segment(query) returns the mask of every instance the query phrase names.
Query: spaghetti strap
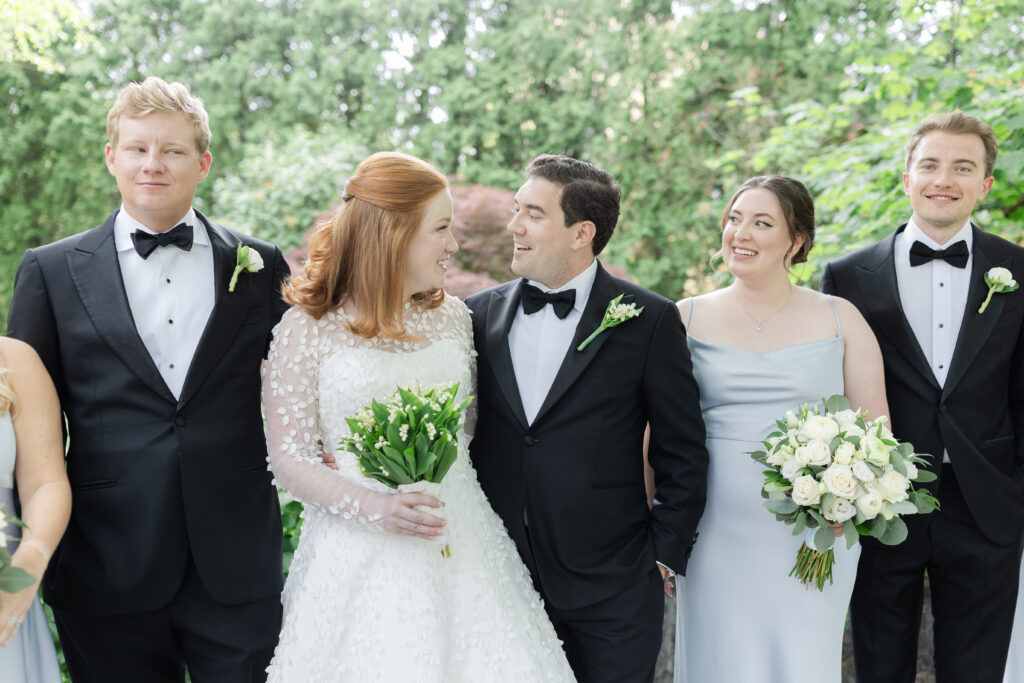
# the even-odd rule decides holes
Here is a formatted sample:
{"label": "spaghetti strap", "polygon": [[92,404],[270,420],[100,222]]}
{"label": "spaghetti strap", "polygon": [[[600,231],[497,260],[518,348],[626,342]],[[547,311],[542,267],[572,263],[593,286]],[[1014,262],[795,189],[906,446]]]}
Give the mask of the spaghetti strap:
{"label": "spaghetti strap", "polygon": [[840,317],[836,306],[831,295],[825,294],[833,311],[836,320],[838,332],[837,337],[842,339],[842,327]]}
{"label": "spaghetti strap", "polygon": [[694,305],[694,297],[689,297],[688,301],[690,305],[686,320],[683,327],[689,328],[693,313]]}

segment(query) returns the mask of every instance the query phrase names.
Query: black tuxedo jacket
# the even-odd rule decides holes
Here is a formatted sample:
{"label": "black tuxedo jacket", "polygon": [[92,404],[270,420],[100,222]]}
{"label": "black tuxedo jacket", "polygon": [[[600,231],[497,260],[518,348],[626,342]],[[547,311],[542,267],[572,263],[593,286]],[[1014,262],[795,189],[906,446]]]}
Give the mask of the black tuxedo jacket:
{"label": "black tuxedo jacket", "polygon": [[[46,601],[72,614],[107,615],[155,610],[168,602],[179,588],[190,552],[205,589],[220,603],[237,604],[272,596],[282,589],[281,526],[276,492],[269,472],[260,403],[260,368],[273,328],[286,307],[278,293],[288,268],[278,248],[213,224],[197,211],[209,234],[214,257],[216,303],[192,361],[179,400],[172,396],[136,330],[119,268],[113,230],[115,212],[101,226],[27,252],[18,268],[7,333],[34,346],[55,382],[68,430],[67,468],[73,495],[71,522],[42,583]],[[240,274],[234,293],[227,292],[239,242],[258,250],[265,263],[263,271]]]}
{"label": "black tuxedo jacket", "polygon": [[[548,601],[558,609],[571,609],[599,602],[624,589],[654,569],[657,560],[683,574],[705,501],[708,458],[698,392],[678,311],[670,301],[626,281],[615,279],[599,266],[593,288],[571,345],[533,424],[527,424],[515,378],[507,336],[518,310],[522,280],[507,283],[469,297],[478,362],[479,417],[470,450],[479,480],[494,509],[500,515]],[[624,300],[645,308],[640,316],[602,333],[582,352],[575,349],[601,322],[609,300],[624,293]],[[658,504],[650,511],[646,503],[642,454],[645,426],[651,425],[649,460],[655,472]]]}
{"label": "black tuxedo jacket", "polygon": [[[967,506],[986,538],[998,545],[1018,544],[1024,527],[1024,329],[1024,290],[994,295],[984,314],[977,313],[989,290],[983,279],[990,267],[1007,267],[1018,281],[1024,279],[1024,249],[973,227],[973,264],[966,308],[945,384],[941,389],[905,316],[898,292],[894,256],[895,233],[882,241],[835,260],[826,267],[821,283],[821,290],[848,299],[860,310],[878,338],[884,361],[887,394],[894,433],[898,438],[912,442],[916,451],[932,454],[931,469],[941,477],[942,453],[947,451]],[[925,528],[931,515],[905,517],[913,533]],[[938,492],[938,481],[927,486]]]}

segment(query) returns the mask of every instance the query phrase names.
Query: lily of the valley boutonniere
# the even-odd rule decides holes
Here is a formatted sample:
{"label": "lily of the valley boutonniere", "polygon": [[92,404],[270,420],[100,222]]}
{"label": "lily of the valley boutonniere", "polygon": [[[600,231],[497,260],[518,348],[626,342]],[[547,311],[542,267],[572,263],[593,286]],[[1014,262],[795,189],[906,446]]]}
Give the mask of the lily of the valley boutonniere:
{"label": "lily of the valley boutonniere", "polygon": [[978,313],[983,314],[987,308],[994,293],[1008,293],[1017,290],[1019,285],[1009,270],[1001,267],[994,267],[987,271],[984,277],[985,282],[988,286],[989,290],[986,298],[979,309]]}
{"label": "lily of the valley boutonniere", "polygon": [[600,334],[608,329],[619,325],[628,320],[639,316],[643,312],[643,307],[637,308],[635,303],[622,304],[621,301],[623,294],[620,295],[610,300],[607,307],[602,321],[599,327],[577,347],[577,351],[582,351]]}
{"label": "lily of the valley boutonniere", "polygon": [[236,266],[233,272],[229,285],[228,290],[233,293],[239,275],[243,270],[247,272],[254,273],[258,272],[263,269],[264,263],[261,256],[256,250],[244,245],[239,244],[236,253]]}

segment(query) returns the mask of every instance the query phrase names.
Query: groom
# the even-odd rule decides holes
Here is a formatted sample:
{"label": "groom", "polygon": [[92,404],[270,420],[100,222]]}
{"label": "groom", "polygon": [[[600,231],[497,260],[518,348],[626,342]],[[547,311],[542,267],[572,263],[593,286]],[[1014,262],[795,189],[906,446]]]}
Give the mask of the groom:
{"label": "groom", "polygon": [[[70,673],[74,683],[130,681],[168,683],[184,681],[186,667],[194,680],[227,683],[262,681],[280,629],[281,525],[276,493],[269,473],[260,404],[260,367],[273,328],[285,309],[278,292],[288,269],[278,248],[217,226],[192,207],[196,186],[207,176],[211,163],[209,119],[201,101],[181,86],[152,77],[123,89],[107,116],[106,164],[117,183],[123,204],[101,226],[26,252],[18,270],[7,332],[35,347],[56,384],[68,431],[67,469],[73,491],[72,520],[43,581],[44,596],[53,609]],[[242,244],[263,259],[239,275],[232,292],[228,289]]]}
{"label": "groom", "polygon": [[[563,156],[543,155],[532,161],[515,199],[515,214],[507,227],[513,242],[512,270],[523,278],[469,297],[478,362],[479,418],[470,451],[482,487],[508,529],[541,594],[578,680],[584,683],[607,681],[651,682],[660,645],[663,614],[662,577],[673,571],[683,574],[704,504],[708,461],[697,386],[692,374],[684,329],[674,305],[665,298],[608,274],[595,258],[609,241],[618,219],[620,190],[609,174],[589,164]],[[608,303],[617,296],[641,314],[600,333],[581,351],[578,347],[601,325]],[[648,459],[656,477],[654,509],[648,508],[644,482],[644,437],[650,425]]]}
{"label": "groom", "polygon": [[938,683],[1001,683],[1017,596],[1024,509],[1024,291],[993,294],[984,311],[980,310],[990,290],[985,281],[992,268],[1005,268],[1019,281],[1024,275],[1024,248],[978,230],[970,221],[974,207],[992,187],[997,145],[992,128],[973,117],[957,112],[925,118],[907,144],[903,186],[913,212],[908,223],[884,240],[828,264],[822,280],[821,290],[847,298],[858,307],[875,332],[884,356],[887,393],[895,435],[934,457],[930,468],[940,477],[931,487],[942,507],[930,515],[908,517],[909,538],[898,546],[884,546],[865,536],[851,608],[857,681],[876,683],[910,683],[914,680],[924,574],[928,575],[933,609],[935,666]]}

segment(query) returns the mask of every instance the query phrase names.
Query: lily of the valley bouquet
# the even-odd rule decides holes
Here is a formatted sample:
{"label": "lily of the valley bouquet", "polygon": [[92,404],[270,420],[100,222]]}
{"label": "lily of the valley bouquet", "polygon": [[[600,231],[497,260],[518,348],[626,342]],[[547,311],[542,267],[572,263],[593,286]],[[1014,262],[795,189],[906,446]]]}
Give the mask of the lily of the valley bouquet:
{"label": "lily of the valley bouquet", "polygon": [[5,529],[9,522],[24,527],[23,523],[16,517],[5,513],[3,504],[0,502],[0,592],[11,593],[16,593],[33,584],[36,579],[31,575],[22,569],[11,565],[11,554],[6,550],[7,540]]}
{"label": "lily of the valley bouquet", "polygon": [[860,535],[869,535],[890,546],[905,541],[908,531],[900,515],[929,513],[938,508],[938,500],[923,490],[916,490],[912,484],[934,481],[936,476],[923,468],[930,456],[914,453],[911,443],[899,443],[885,424],[885,417],[867,422],[865,411],[852,411],[850,403],[844,396],[833,396],[824,402],[824,411],[805,405],[776,422],[777,429],[768,434],[763,444],[765,450],[752,452],[753,459],[768,466],[762,489],[765,507],[781,521],[794,526],[793,535],[806,534],[790,574],[806,585],[822,590],[826,581],[832,583],[833,547],[840,529],[849,548],[857,543]]}
{"label": "lily of the valley bouquet", "polygon": [[[380,402],[375,399],[352,417],[346,418],[351,433],[339,442],[342,448],[356,455],[363,474],[401,492],[421,492],[437,497],[441,482],[457,457],[459,431],[465,411],[472,398],[456,403],[459,383],[436,385],[424,388],[417,385],[407,388],[400,388]],[[451,553],[446,534],[442,533],[438,538],[443,557],[450,557]]]}

